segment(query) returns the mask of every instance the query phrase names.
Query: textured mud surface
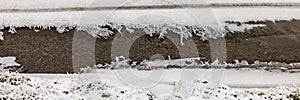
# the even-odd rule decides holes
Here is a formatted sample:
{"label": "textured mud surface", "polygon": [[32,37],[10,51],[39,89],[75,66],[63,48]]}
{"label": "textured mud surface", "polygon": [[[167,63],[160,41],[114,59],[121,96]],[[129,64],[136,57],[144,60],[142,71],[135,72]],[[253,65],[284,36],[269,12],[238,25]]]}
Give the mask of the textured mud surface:
{"label": "textured mud surface", "polygon": [[[19,32],[15,34],[7,33],[8,29],[4,29],[4,41],[0,41],[0,57],[9,56],[13,56],[17,57],[17,62],[24,66],[28,73],[60,73],[73,72],[73,61],[75,66],[85,66],[102,63],[102,64],[111,62],[111,51],[112,42],[115,36],[112,36],[106,39],[102,38],[95,39],[91,37],[89,41],[95,41],[95,46],[87,45],[85,43],[73,45],[74,30],[60,34],[53,30],[42,30],[37,32],[26,28],[20,28],[16,30]],[[275,23],[270,21],[254,22],[248,22],[245,24],[266,24],[266,27],[259,27],[241,32],[232,32],[227,35],[225,39],[226,40],[227,54],[227,62],[232,62],[236,59],[241,60],[246,60],[252,63],[256,60],[263,61],[274,61],[290,63],[293,62],[300,62],[300,21],[296,20],[289,21],[276,21]],[[172,58],[180,58],[179,52],[176,46],[168,38],[164,39],[159,39],[157,34],[152,37],[145,35],[137,39],[130,48],[129,55],[130,58],[135,61],[141,61],[145,59],[150,59],[153,55],[158,54],[162,55],[167,60],[169,55]],[[211,61],[210,45],[208,41],[202,41],[200,37],[194,36],[193,39],[197,46],[199,55],[204,60]],[[90,51],[86,48],[94,49],[94,53],[89,54],[90,52],[72,53],[72,46],[74,46],[78,49],[84,51]],[[79,61],[85,62],[87,63],[76,63],[72,59],[75,55]],[[82,32],[80,34],[86,34],[88,33]],[[231,23],[235,25],[240,23]],[[82,57],[82,59],[78,59],[78,57]]]}

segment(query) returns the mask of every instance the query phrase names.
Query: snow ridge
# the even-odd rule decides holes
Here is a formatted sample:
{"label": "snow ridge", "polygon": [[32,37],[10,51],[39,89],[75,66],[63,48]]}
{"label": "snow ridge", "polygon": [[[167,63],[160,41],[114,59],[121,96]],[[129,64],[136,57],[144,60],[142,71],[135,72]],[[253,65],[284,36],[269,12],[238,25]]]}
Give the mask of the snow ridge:
{"label": "snow ridge", "polygon": [[164,60],[158,60],[152,61],[144,60],[144,61],[137,64],[137,62],[130,63],[131,60],[126,58],[122,56],[119,57],[116,57],[116,62],[112,62],[111,64],[101,64],[95,65],[92,67],[83,68],[82,67],[81,72],[93,72],[93,70],[98,69],[118,69],[131,68],[135,68],[141,70],[163,69],[178,68],[217,68],[236,69],[247,68],[263,70],[268,70],[273,71],[271,70],[277,71],[275,70],[283,71],[287,71],[294,72],[293,69],[295,69],[300,68],[300,63],[289,63],[291,64],[269,61],[271,62],[264,62],[256,61],[252,64],[249,64],[247,61],[243,60],[241,61],[235,60],[235,63],[231,63],[221,62],[217,59],[215,61],[211,62],[205,61],[201,61],[201,58],[190,58],[178,59],[172,60],[174,59]]}

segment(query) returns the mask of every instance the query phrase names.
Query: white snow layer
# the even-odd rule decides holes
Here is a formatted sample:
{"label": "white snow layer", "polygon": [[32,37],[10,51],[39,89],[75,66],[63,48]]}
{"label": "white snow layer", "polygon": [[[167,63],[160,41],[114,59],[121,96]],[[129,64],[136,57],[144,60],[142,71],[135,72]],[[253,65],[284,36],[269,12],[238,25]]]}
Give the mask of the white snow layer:
{"label": "white snow layer", "polygon": [[[123,27],[131,33],[133,29],[142,29],[146,34],[159,33],[163,36],[169,31],[171,31],[184,37],[185,38],[191,37],[192,30],[204,39],[209,38],[213,38],[224,37],[227,30],[223,27],[228,26],[230,31],[240,31],[245,29],[243,28],[249,28],[253,27],[249,24],[248,27],[232,27],[232,25],[228,25],[225,21],[237,21],[241,22],[254,21],[260,21],[269,20],[273,21],[278,20],[284,20],[299,19],[300,13],[300,9],[290,8],[238,8],[240,9],[232,8],[219,8],[207,9],[178,9],[144,10],[131,10],[101,11],[80,11],[58,12],[38,12],[4,13],[0,13],[0,24],[3,24],[0,27],[10,27],[9,32],[14,33],[18,32],[14,28],[21,27],[29,27],[35,29],[49,29],[52,27],[57,27],[57,31],[61,33],[70,29],[74,28],[88,32],[95,37],[99,36],[106,37],[113,33],[105,28],[98,27],[101,26],[108,25],[120,31]],[[252,25],[255,27],[259,27],[264,25]]]}
{"label": "white snow layer", "polygon": [[249,3],[253,4],[258,3],[286,3],[291,4],[296,3],[300,3],[300,1],[298,0],[112,0],[63,0],[0,0],[1,4],[0,5],[0,9],[25,9],[46,8],[58,8],[79,7],[97,7],[118,6],[130,6],[151,5],[165,5],[178,4],[176,5],[185,4],[213,4],[234,3]]}

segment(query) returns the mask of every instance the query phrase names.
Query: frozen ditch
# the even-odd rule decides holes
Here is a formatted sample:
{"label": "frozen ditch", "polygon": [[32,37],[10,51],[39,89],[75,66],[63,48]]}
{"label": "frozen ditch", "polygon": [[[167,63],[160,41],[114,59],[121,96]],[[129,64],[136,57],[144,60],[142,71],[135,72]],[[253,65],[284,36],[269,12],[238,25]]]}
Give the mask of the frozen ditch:
{"label": "frozen ditch", "polygon": [[[81,70],[87,73],[77,74],[28,74],[10,73],[11,69],[19,72],[20,64],[16,63],[14,57],[4,57],[0,59],[0,99],[4,98],[21,99],[41,99],[45,98],[62,99],[166,99],[226,99],[230,100],[235,99],[282,99],[299,98],[300,73],[267,72],[263,70],[276,70],[292,72],[296,72],[299,67],[299,63],[261,62],[258,61],[253,64],[249,64],[245,61],[237,61],[233,64],[215,61],[213,63],[203,62],[197,58],[191,59],[168,60],[164,61],[146,61],[139,64],[129,64],[126,59],[115,62],[105,65],[96,65]],[[158,32],[162,38],[170,31],[181,36],[181,43],[194,35],[201,36],[203,40],[221,38],[225,37],[228,31],[243,31],[250,28],[257,27],[264,27],[264,24],[244,24],[244,22],[253,21],[270,21],[300,19],[300,9],[296,8],[300,2],[297,0],[268,0],[264,1],[254,0],[239,0],[238,3],[256,6],[265,3],[272,5],[283,5],[279,7],[250,7],[246,8],[232,7],[199,8],[195,7],[167,9],[151,9],[143,10],[139,9],[123,10],[98,10],[76,11],[76,9],[71,11],[58,9],[77,7],[82,8],[107,8],[119,6],[124,0],[108,1],[104,0],[94,4],[92,0],[89,2],[81,0],[66,0],[62,1],[54,0],[47,3],[43,0],[28,0],[18,1],[13,0],[9,1],[4,1],[0,6],[0,40],[5,40],[5,34],[2,32],[4,28],[9,28],[9,33],[17,33],[17,28],[26,27],[30,28],[36,31],[56,28],[57,32],[63,33],[71,29],[75,29],[79,31],[86,31],[91,35],[98,38],[110,36],[115,33],[103,26],[107,26],[120,32],[127,31],[133,34],[135,29],[139,29],[150,35]],[[185,1],[175,1],[166,2],[159,0],[145,2],[135,1],[123,4],[128,7],[135,6],[144,6],[163,5],[172,6],[173,2],[191,4],[217,4],[230,3],[234,4],[238,0],[231,0],[227,1],[221,0],[201,1],[205,3],[199,3],[191,0]],[[225,23],[229,21],[243,23],[240,25]],[[15,13],[12,9],[18,9]]]}

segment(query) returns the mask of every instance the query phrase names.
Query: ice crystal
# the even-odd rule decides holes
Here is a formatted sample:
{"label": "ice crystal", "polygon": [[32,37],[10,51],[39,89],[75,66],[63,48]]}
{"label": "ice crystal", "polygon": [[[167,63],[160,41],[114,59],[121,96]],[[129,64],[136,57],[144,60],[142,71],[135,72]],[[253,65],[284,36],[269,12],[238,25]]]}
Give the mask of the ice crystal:
{"label": "ice crystal", "polygon": [[[17,33],[16,28],[23,27],[28,27],[31,29],[35,29],[33,30],[37,32],[40,30],[48,30],[52,28],[52,27],[56,27],[56,31],[59,33],[63,33],[70,30],[71,29],[76,28],[78,32],[79,31],[85,31],[87,32],[94,37],[98,38],[102,37],[107,38],[114,34],[113,30],[117,30],[122,36],[122,30],[126,30],[130,33],[134,33],[136,29],[137,30],[141,30],[146,34],[152,36],[156,33],[157,34],[159,34],[159,38],[164,38],[167,34],[171,33],[176,34],[180,36],[181,44],[184,44],[184,39],[186,40],[193,36],[193,33],[198,36],[200,36],[202,40],[206,40],[211,38],[214,39],[221,37],[224,37],[226,32],[224,28],[216,26],[208,26],[194,25],[190,26],[178,24],[165,23],[159,24],[141,24],[121,23],[107,23],[103,25],[84,25],[82,26],[78,25],[58,24],[51,24],[40,26],[42,25],[34,25],[28,24],[30,25],[24,24],[15,26],[13,25],[5,25],[2,27],[9,27],[9,28],[8,32],[13,33]],[[108,27],[101,27],[103,26],[108,26],[112,29],[108,29]],[[1,38],[0,39],[3,40],[2,34],[0,34]]]}
{"label": "ice crystal", "polygon": [[4,40],[3,33],[4,32],[0,31],[0,40],[4,41],[2,40]]}

